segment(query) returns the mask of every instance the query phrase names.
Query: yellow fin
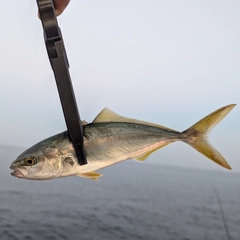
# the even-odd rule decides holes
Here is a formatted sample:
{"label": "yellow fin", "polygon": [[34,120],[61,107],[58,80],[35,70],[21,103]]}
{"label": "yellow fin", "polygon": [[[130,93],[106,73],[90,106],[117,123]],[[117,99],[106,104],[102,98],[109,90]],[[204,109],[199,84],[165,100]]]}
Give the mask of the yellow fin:
{"label": "yellow fin", "polygon": [[163,126],[161,125],[148,122],[143,121],[130,118],[124,117],[119,115],[107,108],[104,108],[96,117],[93,121],[93,123],[111,122],[112,122],[131,123],[147,125],[149,126],[156,127],[166,130],[174,132],[178,132],[174,130]]}
{"label": "yellow fin", "polygon": [[216,126],[236,105],[237,104],[232,104],[221,108],[208,115],[189,128],[183,132],[181,134],[183,138],[182,141],[183,141],[191,146],[199,152],[201,153],[216,163],[227,169],[231,169],[231,168],[227,162],[221,154],[213,147],[211,145],[208,141],[207,137],[210,132],[214,126]]}
{"label": "yellow fin", "polygon": [[96,172],[87,172],[89,173],[80,174],[76,176],[92,179],[98,181],[100,180],[98,178],[102,176],[103,175]]}
{"label": "yellow fin", "polygon": [[166,146],[172,142],[168,142],[162,145],[157,147],[158,148],[153,149],[146,153],[144,153],[144,154],[137,157],[135,159],[139,161],[143,161],[147,159],[150,155],[161,148]]}
{"label": "yellow fin", "polygon": [[83,124],[81,125],[87,125],[88,123],[88,122],[84,120],[80,122]]}

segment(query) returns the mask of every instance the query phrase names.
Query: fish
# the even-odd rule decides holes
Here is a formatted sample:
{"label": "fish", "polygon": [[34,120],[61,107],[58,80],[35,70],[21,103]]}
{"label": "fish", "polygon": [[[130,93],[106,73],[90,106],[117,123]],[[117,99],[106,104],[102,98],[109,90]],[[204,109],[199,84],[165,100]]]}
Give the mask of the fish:
{"label": "fish", "polygon": [[14,171],[10,174],[15,177],[32,180],[48,180],[56,178],[71,176],[76,176],[96,180],[103,175],[95,171],[108,167],[128,159],[133,159],[142,162],[150,156],[154,152],[176,141],[181,141],[189,145],[217,164],[227,169],[232,169],[222,155],[209,143],[208,136],[211,131],[237,104],[230,104],[215,111],[205,117],[186,130],[181,132],[156,124],[125,117],[119,115],[107,108],[102,110],[91,123],[83,122],[84,147],[86,152],[87,165],[79,165],[76,153],[67,131],[63,132],[39,142],[22,153],[13,162],[10,167]]}

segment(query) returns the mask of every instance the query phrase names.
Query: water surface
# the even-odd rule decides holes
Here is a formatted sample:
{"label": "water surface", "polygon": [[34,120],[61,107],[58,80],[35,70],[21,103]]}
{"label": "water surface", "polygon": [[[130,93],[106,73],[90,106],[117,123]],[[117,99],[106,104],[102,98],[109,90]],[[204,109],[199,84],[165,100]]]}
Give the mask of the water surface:
{"label": "water surface", "polygon": [[31,181],[14,178],[10,175],[9,165],[22,150],[18,148],[8,147],[0,147],[0,153],[2,165],[0,172],[0,240],[23,239],[46,239],[97,240],[101,239],[108,240],[118,240],[122,239],[133,240],[152,240],[156,239],[171,240],[226,240],[227,238],[216,195],[218,194],[220,201],[220,205],[229,235],[231,240],[240,240],[240,189],[239,185],[240,175],[227,172],[220,172],[172,167],[167,166],[137,163],[136,161],[127,161],[100,171],[104,176],[100,178],[100,182],[76,177],[65,178],[48,181]]}

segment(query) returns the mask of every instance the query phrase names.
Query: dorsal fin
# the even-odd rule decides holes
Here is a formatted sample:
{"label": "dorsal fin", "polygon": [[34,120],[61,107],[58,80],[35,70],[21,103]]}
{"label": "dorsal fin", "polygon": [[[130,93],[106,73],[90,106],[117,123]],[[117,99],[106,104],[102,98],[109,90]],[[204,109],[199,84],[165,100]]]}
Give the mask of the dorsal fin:
{"label": "dorsal fin", "polygon": [[165,130],[176,132],[178,132],[174,130],[166,127],[165,127],[161,125],[148,122],[134,119],[121,116],[122,115],[119,115],[107,108],[104,108],[96,117],[93,121],[93,123],[114,122],[129,123],[133,123],[146,125],[156,127],[161,128]]}
{"label": "dorsal fin", "polygon": [[89,123],[85,120],[83,120],[81,121],[82,125],[87,125]]}

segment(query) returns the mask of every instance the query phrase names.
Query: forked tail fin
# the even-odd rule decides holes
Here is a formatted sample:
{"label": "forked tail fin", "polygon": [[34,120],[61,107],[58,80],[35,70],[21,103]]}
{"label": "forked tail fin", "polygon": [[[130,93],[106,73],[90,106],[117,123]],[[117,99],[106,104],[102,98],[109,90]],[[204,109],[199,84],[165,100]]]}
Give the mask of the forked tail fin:
{"label": "forked tail fin", "polygon": [[205,117],[195,124],[183,132],[181,133],[183,138],[182,141],[188,144],[201,153],[216,163],[227,169],[231,169],[227,162],[221,154],[209,143],[207,138],[212,129],[236,106],[236,104],[232,104],[221,108],[217,110]]}

